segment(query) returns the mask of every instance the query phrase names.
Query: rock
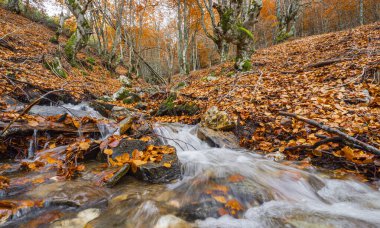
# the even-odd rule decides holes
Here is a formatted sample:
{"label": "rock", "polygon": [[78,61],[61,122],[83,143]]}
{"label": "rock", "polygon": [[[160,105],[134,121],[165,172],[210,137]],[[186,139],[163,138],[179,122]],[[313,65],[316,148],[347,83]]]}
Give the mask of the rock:
{"label": "rock", "polygon": [[107,118],[110,116],[111,111],[114,106],[114,105],[98,101],[91,101],[89,104],[90,107],[94,109],[94,110],[98,112],[103,116]]}
{"label": "rock", "polygon": [[122,120],[119,124],[119,133],[120,135],[124,134],[130,129],[132,125],[134,120],[136,119],[133,115],[129,116]]}
{"label": "rock", "polygon": [[146,110],[146,109],[148,106],[148,104],[143,102],[141,102],[137,103],[134,107],[134,108],[142,110]]}
{"label": "rock", "polygon": [[[152,163],[150,162],[146,164],[140,166],[135,174],[135,176],[144,181],[155,183],[166,183],[172,181],[181,177],[181,164],[177,156],[176,151],[172,154],[163,154],[163,157],[161,161],[157,163]],[[165,167],[166,162],[172,166],[168,167]]]}
{"label": "rock", "polygon": [[148,141],[148,142],[136,139],[129,139],[123,138],[125,139],[122,139],[117,147],[113,148],[113,151],[112,158],[115,159],[115,157],[120,156],[126,153],[128,153],[132,158],[132,153],[135,149],[140,151],[144,151],[148,145],[152,144],[153,142]]}
{"label": "rock", "polygon": [[169,95],[169,96],[164,102],[160,104],[158,111],[156,113],[157,116],[170,115],[176,116],[177,115],[193,115],[199,112],[199,107],[195,104],[191,102],[182,104],[175,104],[174,102],[176,99],[176,95],[177,94],[173,93]]}
{"label": "rock", "polygon": [[293,122],[292,123],[292,119],[287,117],[283,117],[285,118],[282,118],[280,124],[286,127],[291,127]]}
{"label": "rock", "polygon": [[134,112],[127,108],[116,106],[114,106],[111,111],[110,117],[114,119],[118,119],[124,117],[132,116],[134,113]]}
{"label": "rock", "polygon": [[89,208],[78,213],[77,217],[73,219],[69,219],[58,221],[53,223],[51,227],[76,227],[85,227],[86,224],[91,221],[100,216],[101,212],[100,209],[96,208]]}
{"label": "rock", "polygon": [[116,185],[121,179],[123,177],[127,174],[130,168],[130,165],[128,164],[126,164],[120,168],[106,183],[107,188],[108,187],[112,187]]}
{"label": "rock", "polygon": [[223,111],[219,111],[217,107],[215,105],[206,111],[201,125],[210,128],[214,130],[229,130],[235,127],[236,123],[231,120],[228,115],[227,112]]}
{"label": "rock", "polygon": [[155,228],[188,228],[192,227],[190,224],[180,218],[177,217],[173,215],[169,214],[170,215],[165,215],[160,217],[154,227]]}
{"label": "rock", "polygon": [[135,103],[141,101],[141,97],[138,94],[134,93],[129,93],[127,97],[123,99],[123,103],[126,104],[130,104]]}
{"label": "rock", "polygon": [[132,85],[132,84],[129,78],[124,75],[120,75],[119,79],[118,79],[122,84],[123,86],[127,87],[131,87]]}
{"label": "rock", "polygon": [[126,98],[126,96],[127,98],[130,92],[127,88],[123,87],[121,87],[117,92],[113,94],[112,98],[115,100],[122,100]]}
{"label": "rock", "polygon": [[98,99],[98,100],[106,102],[110,102],[115,100],[111,97],[106,95],[104,96],[103,96],[99,98]]}
{"label": "rock", "polygon": [[265,155],[266,158],[276,161],[281,161],[286,159],[286,155],[278,151],[277,152],[266,154],[268,155]]}
{"label": "rock", "polygon": [[180,208],[179,213],[179,215],[187,220],[192,222],[199,219],[202,220],[212,217],[215,218],[219,217],[219,212],[218,214],[219,207],[220,206],[211,199],[203,199],[198,202],[193,202],[189,204],[187,204]]}
{"label": "rock", "polygon": [[29,114],[31,114],[43,116],[53,116],[66,114],[66,113],[72,116],[79,117],[84,117],[89,116],[99,118],[103,117],[102,116],[92,110],[93,109],[88,106],[89,105],[84,103],[81,105],[75,105],[77,106],[71,105],[64,105],[64,107],[58,106],[48,106],[34,105],[29,112]]}
{"label": "rock", "polygon": [[223,148],[236,149],[240,148],[238,138],[231,132],[226,132],[216,131],[209,128],[201,127],[200,126],[197,130],[197,136],[202,140],[207,142],[210,146],[215,147]]}

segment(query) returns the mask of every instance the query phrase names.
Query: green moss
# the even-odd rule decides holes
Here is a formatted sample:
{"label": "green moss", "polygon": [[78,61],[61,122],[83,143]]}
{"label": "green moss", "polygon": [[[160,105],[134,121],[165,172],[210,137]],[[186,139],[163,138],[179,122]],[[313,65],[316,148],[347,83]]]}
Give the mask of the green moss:
{"label": "green moss", "polygon": [[58,44],[59,43],[58,40],[57,35],[53,36],[49,39],[49,43],[50,42],[54,44]]}
{"label": "green moss", "polygon": [[75,64],[75,49],[76,35],[77,37],[76,32],[74,32],[69,39],[66,44],[64,50],[64,52],[66,56],[70,62],[71,64]]}
{"label": "green moss", "polygon": [[67,74],[66,72],[59,61],[59,59],[58,58],[54,58],[52,61],[48,62],[44,61],[44,66],[52,72],[57,75],[63,78],[67,78]]}
{"label": "green moss", "polygon": [[162,103],[161,103],[157,112],[156,115],[160,116],[167,115],[173,116],[180,115],[193,115],[199,112],[199,107],[195,104],[191,102],[177,105],[176,103],[175,105],[175,101],[177,97],[175,93],[171,93],[167,99]]}
{"label": "green moss", "polygon": [[231,26],[231,24],[230,20],[232,13],[233,15],[233,11],[232,9],[228,9],[222,16],[220,21],[223,31],[227,31]]}
{"label": "green moss", "polygon": [[96,60],[92,57],[88,57],[86,60],[89,64],[94,65],[96,64]]}
{"label": "green moss", "polygon": [[252,64],[250,60],[245,60],[242,66],[242,70],[244,71],[248,71],[252,69]]}
{"label": "green moss", "polygon": [[124,100],[123,98],[123,103],[126,104],[130,104],[135,103],[141,101],[141,99],[139,95],[134,93],[130,93]]}

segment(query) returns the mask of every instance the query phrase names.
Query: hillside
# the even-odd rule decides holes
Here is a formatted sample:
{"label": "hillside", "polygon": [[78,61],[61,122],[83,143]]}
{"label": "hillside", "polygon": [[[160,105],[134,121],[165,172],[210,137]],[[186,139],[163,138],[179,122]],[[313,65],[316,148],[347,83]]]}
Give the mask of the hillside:
{"label": "hillside", "polygon": [[[180,91],[179,104],[191,101],[199,105],[204,111],[213,106],[217,106],[221,110],[227,111],[232,118],[238,122],[238,127],[233,130],[240,138],[240,145],[267,153],[274,152],[279,150],[285,153],[289,159],[301,160],[311,156],[312,163],[334,169],[341,168],[360,169],[361,165],[368,176],[377,175],[378,166],[368,166],[364,164],[379,164],[377,158],[358,149],[349,150],[338,144],[330,143],[321,147],[319,151],[302,152],[304,148],[295,148],[291,151],[286,150],[297,145],[312,144],[320,140],[314,134],[327,134],[319,129],[312,128],[299,121],[293,121],[279,115],[279,111],[294,113],[342,130],[350,135],[374,145],[380,146],[380,88],[379,84],[380,54],[380,24],[377,23],[345,31],[308,37],[259,50],[252,57],[254,68],[252,72],[238,73],[234,72],[232,63],[228,63],[192,73],[186,80],[188,86]],[[192,122],[202,115],[188,117],[156,117],[160,121],[179,121]],[[183,79],[177,79],[177,83]],[[156,102],[149,104],[154,106]]]}
{"label": "hillside", "polygon": [[[119,82],[100,64],[100,60],[90,53],[81,53],[79,57],[85,65],[75,68],[71,67],[68,63],[63,63],[68,75],[66,79],[58,76],[54,74],[44,66],[43,61],[44,56],[56,54],[59,46],[50,42],[50,39],[55,33],[43,25],[39,24],[21,16],[0,8],[0,36],[1,40],[0,47],[0,73],[2,76],[0,80],[1,85],[0,90],[0,94],[13,94],[14,97],[23,97],[25,95],[21,88],[26,91],[36,89],[44,91],[59,89],[64,85],[67,92],[68,97],[62,99],[69,101],[78,101],[84,98],[88,99],[107,94],[111,94],[117,90],[120,86]],[[17,85],[10,85],[8,79],[4,78],[6,76],[17,80]],[[65,38],[61,38],[61,44],[65,43]],[[89,58],[94,60],[86,64],[86,62]]]}

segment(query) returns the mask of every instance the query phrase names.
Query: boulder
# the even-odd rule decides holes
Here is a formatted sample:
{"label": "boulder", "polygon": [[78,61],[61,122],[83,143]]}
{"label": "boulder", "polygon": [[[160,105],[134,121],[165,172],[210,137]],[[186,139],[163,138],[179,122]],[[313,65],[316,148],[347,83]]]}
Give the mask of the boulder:
{"label": "boulder", "polygon": [[132,85],[132,84],[129,78],[124,75],[120,75],[119,79],[118,79],[123,86],[127,87],[131,87]]}
{"label": "boulder", "polygon": [[114,119],[124,118],[130,116],[131,116],[135,113],[134,112],[127,108],[116,106],[114,106],[111,111],[111,113],[109,117],[110,117]]}
{"label": "boulder", "polygon": [[208,143],[210,146],[215,147],[223,148],[236,149],[240,148],[238,139],[232,132],[228,132],[216,131],[209,128],[201,127],[200,126],[197,130],[197,136],[202,140]]}
{"label": "boulder", "polygon": [[129,93],[127,97],[123,99],[123,103],[126,104],[130,104],[135,103],[141,101],[141,97],[138,94],[134,93]]}
{"label": "boulder", "polygon": [[114,107],[114,105],[100,101],[91,101],[90,103],[89,101],[89,106],[94,109],[94,110],[98,112],[103,116],[107,118],[110,116],[112,108]]}
{"label": "boulder", "polygon": [[[138,166],[137,170],[130,172],[134,176],[141,180],[153,183],[166,183],[179,178],[181,175],[181,165],[178,158],[174,147],[167,146],[175,151],[174,153],[162,154],[162,159],[158,162],[149,162],[145,164]],[[158,146],[160,143],[158,138],[154,138],[149,141],[134,139],[122,139],[118,146],[113,149],[112,158],[115,159],[123,154],[128,153],[130,158],[133,158],[133,150],[145,151],[149,145],[154,145]],[[170,164],[170,166],[167,165]]]}
{"label": "boulder", "polygon": [[[174,153],[170,154],[163,154],[163,157],[161,161],[157,163],[155,162],[150,162],[146,164],[140,166],[135,174],[136,177],[144,181],[155,183],[165,183],[181,178],[181,164],[175,151]],[[170,167],[167,167],[166,164],[170,164]]]}
{"label": "boulder", "polygon": [[215,106],[214,106],[207,110],[201,123],[203,127],[204,126],[210,128],[214,130],[229,130],[235,127],[236,123],[228,116],[227,112],[223,111],[219,111],[217,107]]}
{"label": "boulder", "polygon": [[191,102],[181,104],[177,104],[175,103],[176,97],[176,95],[177,94],[173,93],[169,95],[169,96],[164,102],[160,104],[159,108],[156,113],[157,116],[172,115],[176,116],[177,115],[195,115],[198,111],[199,113],[199,108],[196,104]]}

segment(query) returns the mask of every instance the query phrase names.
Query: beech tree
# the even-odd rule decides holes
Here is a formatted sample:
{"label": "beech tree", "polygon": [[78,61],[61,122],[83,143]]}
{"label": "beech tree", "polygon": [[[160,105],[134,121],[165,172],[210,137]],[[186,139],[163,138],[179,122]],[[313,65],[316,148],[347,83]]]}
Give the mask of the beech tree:
{"label": "beech tree", "polygon": [[255,50],[254,43],[254,38],[253,34],[254,26],[257,22],[262,8],[262,0],[232,0],[228,1],[224,0],[219,0],[212,5],[217,11],[219,15],[219,22],[214,29],[223,36],[225,40],[229,43],[236,45],[236,55],[235,68],[238,70],[249,70],[251,67],[251,63],[250,59]]}
{"label": "beech tree", "polygon": [[[211,39],[215,44],[217,49],[220,56],[220,61],[223,62],[227,60],[228,56],[229,49],[229,45],[223,34],[223,30],[217,29],[218,28],[216,20],[216,16],[213,9],[213,1],[209,0],[203,0],[203,2],[200,1],[202,0],[197,0],[197,3],[201,13],[201,23],[203,30],[207,37]],[[205,8],[210,20],[212,27],[212,33],[210,33],[206,25],[205,10]]]}
{"label": "beech tree", "polygon": [[89,20],[85,16],[86,12],[88,8],[91,4],[93,0],[89,0],[83,3],[79,0],[65,0],[66,5],[75,18],[77,27],[75,31],[71,36],[67,42],[64,51],[66,56],[71,64],[75,64],[76,60],[76,55],[82,48],[86,47],[92,33],[92,27]]}

